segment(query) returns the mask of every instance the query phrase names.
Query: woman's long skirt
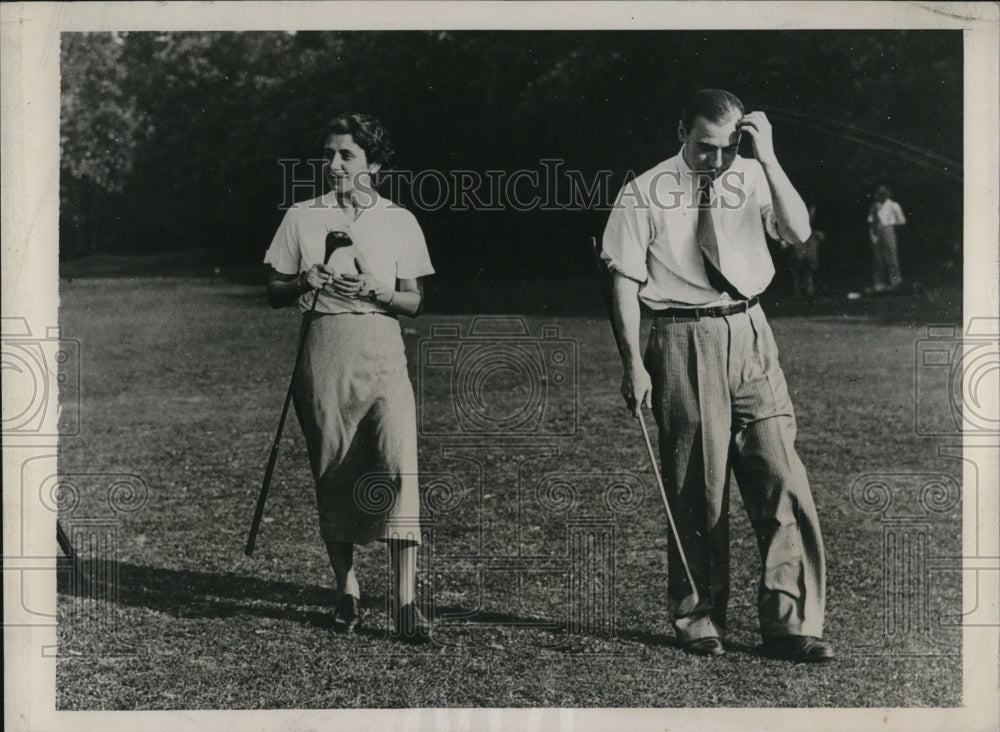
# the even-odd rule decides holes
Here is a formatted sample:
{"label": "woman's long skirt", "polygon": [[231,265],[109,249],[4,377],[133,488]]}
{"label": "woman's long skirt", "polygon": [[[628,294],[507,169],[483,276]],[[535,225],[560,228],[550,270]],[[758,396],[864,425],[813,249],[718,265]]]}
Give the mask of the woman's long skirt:
{"label": "woman's long skirt", "polygon": [[415,400],[407,372],[405,351],[397,319],[377,314],[315,314],[309,329],[294,383],[294,404],[305,438],[315,483],[321,537],[326,541],[364,544],[376,540],[398,539],[420,543]]}

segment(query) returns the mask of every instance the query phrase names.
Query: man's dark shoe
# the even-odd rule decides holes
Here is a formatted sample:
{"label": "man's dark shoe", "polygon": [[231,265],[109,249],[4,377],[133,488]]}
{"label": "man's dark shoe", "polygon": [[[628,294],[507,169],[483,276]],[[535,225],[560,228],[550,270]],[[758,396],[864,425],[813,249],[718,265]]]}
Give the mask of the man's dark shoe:
{"label": "man's dark shoe", "polygon": [[395,611],[394,624],[395,630],[393,637],[406,642],[419,644],[430,642],[432,634],[431,624],[423,615],[415,603],[409,603]]}
{"label": "man's dark shoe", "polygon": [[336,632],[347,634],[353,633],[361,623],[361,616],[358,598],[352,595],[343,595],[338,601],[335,607],[333,621],[333,627]]}
{"label": "man's dark shoe", "polygon": [[763,646],[765,654],[772,657],[797,663],[807,663],[826,662],[832,660],[835,655],[831,645],[813,636],[790,635],[765,637]]}
{"label": "man's dark shoe", "polygon": [[725,650],[719,638],[715,637],[703,637],[683,643],[683,650],[694,655],[710,657],[720,656],[724,654]]}

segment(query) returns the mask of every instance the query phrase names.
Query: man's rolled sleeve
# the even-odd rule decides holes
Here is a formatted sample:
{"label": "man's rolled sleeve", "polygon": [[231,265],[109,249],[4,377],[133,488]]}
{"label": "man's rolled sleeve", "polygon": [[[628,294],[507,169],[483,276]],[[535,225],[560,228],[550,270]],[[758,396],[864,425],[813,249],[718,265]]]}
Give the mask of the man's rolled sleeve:
{"label": "man's rolled sleeve", "polygon": [[763,170],[756,161],[747,161],[748,170],[752,173],[752,182],[750,189],[760,212],[762,223],[767,234],[771,239],[778,240],[782,239],[774,210],[770,188]]}
{"label": "man's rolled sleeve", "polygon": [[604,232],[602,243],[602,259],[607,262],[611,270],[642,284],[648,279],[647,254],[652,237],[652,230],[649,207],[639,194],[634,181],[622,189],[617,198]]}
{"label": "man's rolled sleeve", "polygon": [[783,239],[779,230],[775,213],[774,214],[773,204],[769,203],[766,207],[761,209],[761,217],[763,225],[767,234],[771,239],[778,240]]}

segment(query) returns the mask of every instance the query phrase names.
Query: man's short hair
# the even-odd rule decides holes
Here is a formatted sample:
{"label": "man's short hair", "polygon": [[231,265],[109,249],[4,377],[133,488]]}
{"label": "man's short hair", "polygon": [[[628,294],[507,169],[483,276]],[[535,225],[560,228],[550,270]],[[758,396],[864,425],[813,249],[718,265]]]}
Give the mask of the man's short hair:
{"label": "man's short hair", "polygon": [[742,102],[733,94],[721,89],[702,89],[693,93],[687,100],[683,108],[681,120],[685,130],[690,131],[697,117],[702,117],[711,122],[717,122],[727,117],[731,112],[736,111],[742,116],[744,109]]}
{"label": "man's short hair", "polygon": [[323,146],[332,134],[351,135],[354,142],[364,151],[369,164],[376,163],[387,169],[392,163],[394,156],[394,149],[384,127],[378,119],[370,115],[356,112],[347,112],[333,118],[325,125],[321,133],[319,144]]}

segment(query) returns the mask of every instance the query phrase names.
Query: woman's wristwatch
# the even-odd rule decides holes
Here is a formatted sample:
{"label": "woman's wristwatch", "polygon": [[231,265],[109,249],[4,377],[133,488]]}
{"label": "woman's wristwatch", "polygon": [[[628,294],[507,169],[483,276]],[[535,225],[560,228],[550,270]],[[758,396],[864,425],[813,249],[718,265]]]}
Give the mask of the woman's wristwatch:
{"label": "woman's wristwatch", "polygon": [[301,295],[307,292],[311,289],[308,282],[308,270],[300,273],[297,278],[298,294]]}

